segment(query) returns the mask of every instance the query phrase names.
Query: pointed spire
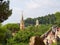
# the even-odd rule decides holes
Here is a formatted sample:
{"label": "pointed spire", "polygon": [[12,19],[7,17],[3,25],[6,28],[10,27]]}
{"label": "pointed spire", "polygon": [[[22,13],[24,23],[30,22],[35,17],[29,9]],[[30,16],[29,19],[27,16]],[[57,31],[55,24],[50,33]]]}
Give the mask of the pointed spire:
{"label": "pointed spire", "polygon": [[24,30],[24,23],[23,14],[23,10],[22,13],[21,17],[22,16],[21,18],[20,27],[21,30]]}
{"label": "pointed spire", "polygon": [[22,21],[23,19],[23,10],[22,12]]}

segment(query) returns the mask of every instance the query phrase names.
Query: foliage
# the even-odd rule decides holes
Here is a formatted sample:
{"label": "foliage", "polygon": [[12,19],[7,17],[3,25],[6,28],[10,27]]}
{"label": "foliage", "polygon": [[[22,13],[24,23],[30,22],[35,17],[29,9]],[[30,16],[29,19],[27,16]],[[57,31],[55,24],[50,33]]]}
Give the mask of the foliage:
{"label": "foliage", "polygon": [[27,18],[25,21],[25,25],[27,26],[31,25],[35,25],[35,21],[38,19],[40,24],[57,24],[55,23],[60,24],[60,12],[56,12],[55,14],[49,14],[45,16],[34,18]]}
{"label": "foliage", "polygon": [[[28,45],[30,37],[33,36],[37,36],[38,35],[39,36],[46,32],[49,28],[50,27],[52,26],[50,25],[41,25],[37,27],[33,26],[29,26],[25,28],[27,29],[23,30],[21,30],[12,38],[8,41],[10,43],[8,44],[13,44],[14,45],[15,43],[27,43]],[[48,26],[48,27],[47,28],[47,26]],[[24,44],[22,44],[22,45],[23,45]]]}
{"label": "foliage", "polygon": [[60,12],[56,12],[55,14],[57,22],[58,21],[60,21]]}
{"label": "foliage", "polygon": [[35,25],[36,20],[38,19],[40,24],[54,24],[56,20],[56,18],[55,14],[48,14],[48,15],[40,17],[34,18],[28,18],[25,20],[25,24],[26,26],[31,25]]}
{"label": "foliage", "polygon": [[57,45],[60,45],[60,41],[57,41]]}
{"label": "foliage", "polygon": [[57,43],[52,43],[52,45],[57,45]]}
{"label": "foliage", "polygon": [[25,21],[25,25],[27,26],[30,25],[28,26],[33,25],[35,24],[35,20],[31,18],[27,18]]}
{"label": "foliage", "polygon": [[17,31],[20,29],[19,26],[19,24],[18,24],[10,23],[12,24],[8,24],[4,25],[4,27],[12,32]]}
{"label": "foliage", "polygon": [[3,26],[2,24],[0,27],[0,43],[1,45],[4,44],[5,45],[7,43],[7,39],[8,39],[12,36],[10,31],[8,30],[4,27]]}
{"label": "foliage", "polygon": [[2,25],[0,22],[0,27]]}
{"label": "foliage", "polygon": [[5,28],[1,26],[0,29],[0,43],[4,44],[5,43],[7,42],[7,38],[8,39],[11,37],[11,33]]}
{"label": "foliage", "polygon": [[2,42],[4,40],[6,32],[6,29],[2,27],[0,27],[0,42]]}
{"label": "foliage", "polygon": [[30,45],[28,43],[24,43],[20,42],[22,43],[9,43],[6,45]]}
{"label": "foliage", "polygon": [[[34,19],[30,18],[27,18],[25,21],[25,23],[27,27],[23,30],[20,30],[19,32],[19,24],[13,24],[15,23],[9,24],[7,24],[3,26],[0,24],[0,41],[1,45],[3,44],[1,43],[6,44],[7,42],[7,45],[28,45],[29,40],[31,36],[37,36],[38,35],[39,36],[43,34],[47,31],[48,31],[48,30],[52,25],[56,23],[59,27],[60,25],[60,17],[59,19],[60,13],[58,12],[54,14],[48,14],[47,16],[35,18]],[[36,18],[37,20],[38,18],[40,25],[35,27],[34,25],[35,25]],[[11,32],[15,32],[13,31],[18,31],[14,37],[11,36]],[[56,43],[59,45],[60,42]],[[57,44],[53,44],[51,45],[55,45]],[[28,27],[28,25],[29,25],[29,26]]]}
{"label": "foliage", "polygon": [[7,19],[8,19],[8,17],[12,14],[12,10],[9,9],[9,1],[0,0],[0,23]]}

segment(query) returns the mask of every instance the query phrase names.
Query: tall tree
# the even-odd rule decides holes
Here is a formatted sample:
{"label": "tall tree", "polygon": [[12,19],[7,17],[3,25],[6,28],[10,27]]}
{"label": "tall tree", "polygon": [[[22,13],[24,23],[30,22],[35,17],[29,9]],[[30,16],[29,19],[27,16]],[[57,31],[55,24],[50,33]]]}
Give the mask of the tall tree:
{"label": "tall tree", "polygon": [[9,9],[9,1],[0,0],[0,23],[7,19],[8,19],[8,17],[12,14],[12,10]]}

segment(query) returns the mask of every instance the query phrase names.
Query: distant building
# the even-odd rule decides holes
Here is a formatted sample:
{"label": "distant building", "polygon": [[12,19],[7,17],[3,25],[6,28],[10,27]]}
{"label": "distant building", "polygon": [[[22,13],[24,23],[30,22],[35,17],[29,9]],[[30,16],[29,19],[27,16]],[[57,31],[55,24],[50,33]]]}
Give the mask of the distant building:
{"label": "distant building", "polygon": [[23,15],[23,11],[22,13],[22,17],[20,23],[20,29],[23,30],[24,30],[25,27],[24,22]]}
{"label": "distant building", "polygon": [[35,27],[36,26],[40,25],[39,24],[39,20],[37,18],[36,23]]}

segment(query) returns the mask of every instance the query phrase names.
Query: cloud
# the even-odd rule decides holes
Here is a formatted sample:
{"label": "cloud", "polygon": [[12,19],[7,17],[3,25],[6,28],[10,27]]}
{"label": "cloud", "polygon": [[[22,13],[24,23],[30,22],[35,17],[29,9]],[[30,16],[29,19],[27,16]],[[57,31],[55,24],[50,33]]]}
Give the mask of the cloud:
{"label": "cloud", "polygon": [[26,6],[27,4],[27,8],[32,8],[30,9],[35,8],[42,7],[51,5],[51,1],[49,0],[31,0],[33,1],[27,2]]}
{"label": "cloud", "polygon": [[59,5],[59,2],[55,0],[30,0],[32,1],[28,1],[24,2],[25,4],[26,9],[33,9],[46,7],[55,7]]}
{"label": "cloud", "polygon": [[35,1],[30,1],[32,2],[27,2],[26,5],[27,9],[34,9],[40,7],[40,5],[39,4],[34,2]]}
{"label": "cloud", "polygon": [[27,8],[31,9],[40,7],[39,4],[32,2],[33,3],[29,3],[27,6]]}
{"label": "cloud", "polygon": [[21,12],[23,9],[24,13],[24,17],[25,19],[29,17],[35,17],[47,15],[47,14],[57,12],[55,11],[60,11],[60,0],[17,0],[19,1],[15,0],[10,0],[10,8],[12,8],[13,9],[12,16],[8,17],[10,18],[4,22],[6,23],[13,22],[20,22],[21,16]]}

